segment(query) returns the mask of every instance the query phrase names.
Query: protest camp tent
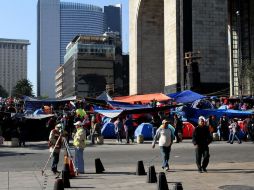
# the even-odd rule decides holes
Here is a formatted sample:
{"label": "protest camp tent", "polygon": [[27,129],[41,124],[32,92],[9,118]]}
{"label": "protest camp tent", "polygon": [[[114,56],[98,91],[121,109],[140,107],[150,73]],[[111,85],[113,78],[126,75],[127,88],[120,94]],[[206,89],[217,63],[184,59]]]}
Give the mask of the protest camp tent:
{"label": "protest camp tent", "polygon": [[178,103],[190,103],[196,100],[205,98],[206,96],[199,94],[190,90],[185,90],[185,91],[169,94],[166,95],[168,96]]}
{"label": "protest camp tent", "polygon": [[115,127],[113,123],[109,122],[108,122],[104,124],[101,130],[102,136],[105,138],[115,138],[115,129],[114,129]]}
{"label": "protest camp tent", "polygon": [[154,130],[153,125],[149,123],[144,123],[140,124],[136,129],[135,132],[135,137],[138,137],[139,135],[143,135],[144,139],[151,139],[153,138]]}
{"label": "protest camp tent", "polygon": [[195,128],[190,122],[183,122],[183,138],[192,138],[193,132]]}

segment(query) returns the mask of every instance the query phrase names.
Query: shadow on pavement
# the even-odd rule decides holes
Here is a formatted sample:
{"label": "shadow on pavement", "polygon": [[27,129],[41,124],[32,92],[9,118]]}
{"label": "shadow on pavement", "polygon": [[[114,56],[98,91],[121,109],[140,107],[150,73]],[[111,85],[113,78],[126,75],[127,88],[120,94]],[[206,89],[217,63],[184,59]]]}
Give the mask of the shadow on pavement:
{"label": "shadow on pavement", "polygon": [[[208,173],[254,173],[254,169],[222,169],[224,168],[220,169],[209,169],[208,167],[207,171],[208,169]],[[170,172],[188,172],[199,171],[196,169],[174,169],[170,170]]]}
{"label": "shadow on pavement", "polygon": [[33,153],[23,153],[8,151],[2,151],[0,152],[1,156],[1,157],[8,156],[23,156],[31,154],[35,154]]}

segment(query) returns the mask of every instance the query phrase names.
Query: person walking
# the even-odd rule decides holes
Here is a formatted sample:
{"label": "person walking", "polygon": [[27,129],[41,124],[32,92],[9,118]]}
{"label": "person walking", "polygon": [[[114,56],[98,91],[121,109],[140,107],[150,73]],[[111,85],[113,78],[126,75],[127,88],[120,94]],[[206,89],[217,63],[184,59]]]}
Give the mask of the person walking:
{"label": "person walking", "polygon": [[[193,133],[192,141],[195,147],[196,159],[196,164],[199,172],[202,173],[202,171],[207,172],[207,169],[206,169],[209,163],[210,154],[209,153],[209,149],[208,145],[212,142],[212,137],[210,134],[209,129],[205,122],[205,118],[201,116],[200,116],[198,121],[198,125],[195,129]],[[203,156],[203,160],[201,164],[201,162]]]}
{"label": "person walking", "polygon": [[57,169],[57,166],[59,162],[59,157],[62,144],[61,126],[61,124],[57,124],[54,129],[51,130],[49,137],[49,142],[50,152],[53,152],[52,155],[53,158],[51,167],[51,171],[55,174],[60,173]]}
{"label": "person walking", "polygon": [[238,134],[237,134],[240,129],[239,129],[240,127],[238,125],[236,117],[235,119],[234,117],[233,121],[229,126],[229,134],[230,132],[229,137],[227,143],[233,144],[235,137],[240,145],[242,143],[238,136]]}
{"label": "person walking", "polygon": [[162,124],[157,130],[152,143],[152,148],[155,148],[155,145],[158,139],[159,143],[160,151],[162,159],[162,167],[165,171],[169,171],[169,161],[171,149],[172,142],[171,135],[171,129],[168,128],[168,126],[169,122],[167,120],[163,120],[162,123]]}
{"label": "person walking", "polygon": [[76,126],[76,130],[77,130],[74,136],[73,145],[74,145],[75,153],[75,165],[78,173],[84,173],[84,160],[83,155],[84,149],[86,145],[86,133],[82,125],[81,121],[77,121],[77,122],[73,124]]}

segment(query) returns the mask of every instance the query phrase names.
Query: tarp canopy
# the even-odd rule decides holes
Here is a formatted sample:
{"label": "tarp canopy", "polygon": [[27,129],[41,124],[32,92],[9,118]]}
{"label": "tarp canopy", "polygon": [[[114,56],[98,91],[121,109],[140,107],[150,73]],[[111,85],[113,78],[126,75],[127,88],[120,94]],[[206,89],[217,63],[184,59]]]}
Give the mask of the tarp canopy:
{"label": "tarp canopy", "polygon": [[155,93],[153,94],[137,95],[127,96],[117,97],[113,98],[115,101],[131,103],[148,103],[152,101],[152,100],[161,101],[167,101],[171,99],[171,98],[165,95],[166,94],[159,93]]}
{"label": "tarp canopy", "polygon": [[183,107],[183,111],[184,111],[186,115],[186,119],[187,117],[188,121],[191,121],[197,123],[199,116],[203,116],[206,118],[207,118],[212,115],[215,115],[217,119],[218,119],[224,115],[225,114],[230,118],[245,118],[250,116],[253,112],[249,111],[243,111],[227,109],[198,109],[186,106],[187,107]]}
{"label": "tarp canopy", "polygon": [[108,101],[108,102],[113,108],[118,109],[126,110],[139,109],[148,108],[152,108],[150,107],[152,106],[148,105],[132,104],[124,102],[114,101]]}
{"label": "tarp canopy", "polygon": [[147,113],[153,113],[161,111],[170,110],[171,108],[181,106],[179,105],[170,105],[172,106],[167,106],[151,108],[150,107],[146,108],[136,108],[135,106],[131,109],[122,110],[122,109],[117,110],[113,110],[97,109],[93,110],[96,112],[110,118],[114,118],[119,116],[122,115],[136,114]]}
{"label": "tarp canopy", "polygon": [[152,139],[154,131],[153,126],[152,124],[148,123],[143,123],[141,124],[136,128],[135,133],[135,137],[138,137],[139,135],[143,135],[144,139]]}
{"label": "tarp canopy", "polygon": [[173,98],[176,102],[181,103],[190,103],[196,100],[201,99],[206,97],[206,96],[199,94],[190,90],[187,90],[180,92],[166,95],[169,96],[171,98]]}
{"label": "tarp canopy", "polygon": [[105,90],[104,92],[103,92],[97,97],[95,98],[98,100],[112,101],[112,99]]}
{"label": "tarp canopy", "polygon": [[42,107],[42,105],[51,105],[51,104],[55,106],[55,105],[60,104],[62,104],[70,101],[74,101],[76,100],[76,96],[71,97],[67,98],[59,99],[45,99],[41,100],[34,98],[26,96],[23,97],[25,104],[24,102],[24,106],[25,110],[34,110],[38,109]]}

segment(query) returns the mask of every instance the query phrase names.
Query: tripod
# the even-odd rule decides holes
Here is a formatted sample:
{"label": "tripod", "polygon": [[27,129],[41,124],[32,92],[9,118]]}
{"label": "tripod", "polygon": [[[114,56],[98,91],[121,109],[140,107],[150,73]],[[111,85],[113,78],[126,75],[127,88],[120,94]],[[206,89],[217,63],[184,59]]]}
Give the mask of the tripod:
{"label": "tripod", "polygon": [[58,143],[59,143],[59,142],[62,137],[64,145],[67,151],[67,155],[71,161],[74,167],[75,172],[77,175],[77,170],[74,162],[73,161],[73,157],[70,150],[69,146],[65,137],[64,138],[62,134],[60,134],[55,144],[49,157],[45,164],[44,168],[42,170],[42,175],[44,175],[45,171],[50,159],[51,159]]}

